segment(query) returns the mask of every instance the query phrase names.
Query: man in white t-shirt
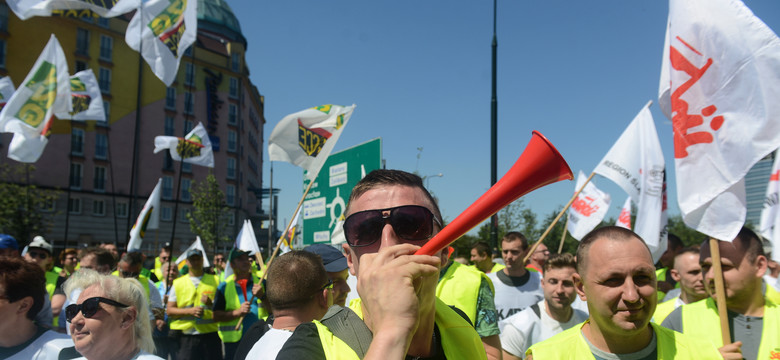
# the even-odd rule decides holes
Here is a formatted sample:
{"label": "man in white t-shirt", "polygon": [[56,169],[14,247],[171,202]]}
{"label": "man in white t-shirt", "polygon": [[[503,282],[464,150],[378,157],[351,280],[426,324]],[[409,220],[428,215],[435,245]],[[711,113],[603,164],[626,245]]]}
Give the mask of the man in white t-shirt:
{"label": "man in white t-shirt", "polygon": [[528,241],[522,233],[513,231],[506,234],[502,240],[502,257],[506,265],[505,269],[487,274],[495,287],[495,306],[498,313],[498,321],[503,320],[544,299],[544,295],[541,286],[541,273],[526,270],[523,260],[528,250]]}
{"label": "man in white t-shirt", "polygon": [[298,325],[304,322],[322,319],[333,302],[333,282],[328,276],[320,256],[308,251],[293,251],[280,256],[272,262],[268,269],[266,296],[273,310],[273,325],[255,344],[245,358],[256,360],[275,359],[279,351]]}
{"label": "man in white t-shirt", "polygon": [[574,285],[573,275],[576,271],[576,262],[573,255],[567,253],[554,255],[546,261],[543,270],[542,287],[545,299],[506,319],[499,323],[502,332],[500,337],[503,350],[503,360],[523,359],[526,351],[530,346],[572,327],[588,318],[587,313],[571,307],[577,295]]}

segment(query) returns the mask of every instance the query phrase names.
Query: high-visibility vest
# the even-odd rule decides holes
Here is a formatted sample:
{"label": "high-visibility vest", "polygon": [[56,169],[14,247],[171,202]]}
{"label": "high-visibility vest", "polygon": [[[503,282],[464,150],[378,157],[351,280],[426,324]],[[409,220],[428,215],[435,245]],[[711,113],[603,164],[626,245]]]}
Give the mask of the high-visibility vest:
{"label": "high-visibility vest", "polygon": [[[139,281],[143,288],[144,288],[147,301],[149,301],[150,297],[150,295],[149,278],[143,275],[139,275],[137,280]],[[119,277],[120,277],[119,270],[115,270],[112,274],[113,275]]]}
{"label": "high-visibility vest", "polygon": [[[657,344],[657,358],[681,360],[692,359],[698,360],[723,359],[719,351],[711,344],[660,326],[654,323],[649,323],[655,333]],[[535,360],[555,359],[566,360],[583,359],[595,359],[582,333],[581,329],[589,320],[581,325],[570,328],[546,340],[533,345],[526,351],[526,356],[532,355]]]}
{"label": "high-visibility vest", "polygon": [[[217,287],[216,277],[210,274],[204,273],[197,288],[193,284],[189,274],[185,275],[174,280],[173,287],[176,294],[177,307],[182,309],[187,308],[206,306],[201,302],[202,295],[206,294],[213,300]],[[213,311],[205,307],[201,319],[190,315],[180,316],[172,320],[169,327],[174,330],[187,330],[194,327],[199,333],[204,334],[218,331],[218,325],[213,320]]]}
{"label": "high-visibility vest", "polygon": [[491,273],[499,271],[504,269],[506,266],[502,264],[497,263],[493,263],[493,266],[490,271]]}
{"label": "high-visibility vest", "polygon": [[[218,332],[220,337],[224,343],[232,343],[240,341],[245,324],[243,321],[238,330],[235,330],[236,325],[238,324],[239,318],[237,318],[232,320],[224,322],[219,322]],[[225,282],[225,311],[230,311],[240,308],[241,304],[239,296],[236,289],[235,275],[231,275]],[[263,319],[268,317],[267,311],[266,311],[259,305],[260,299],[256,299],[258,306],[258,319]],[[260,279],[252,273],[253,284],[259,283]],[[251,300],[251,289],[247,289],[247,296],[250,298],[245,300],[247,301]],[[248,317],[251,313],[247,315]]]}
{"label": "high-visibility vest", "polygon": [[672,299],[658,304],[656,308],[655,312],[653,316],[653,321],[657,324],[661,324],[666,317],[673,311],[677,308],[676,303],[679,297],[676,297]]}
{"label": "high-visibility vest", "polygon": [[[486,354],[479,336],[470,324],[447,305],[440,300],[436,298],[435,313],[435,321],[441,336],[441,344],[446,358],[451,360],[462,359],[486,359]],[[359,359],[358,355],[343,341],[337,337],[324,325],[318,321],[314,319],[326,359],[353,360]],[[362,320],[363,316],[360,299],[355,299],[350,303],[350,307]]]}
{"label": "high-visibility vest", "polygon": [[436,296],[446,304],[454,306],[464,312],[469,318],[472,324],[476,325],[477,305],[480,285],[483,278],[488,283],[492,292],[495,291],[491,280],[483,273],[475,268],[463,265],[457,262],[453,262],[441,278],[436,288]]}
{"label": "high-visibility vest", "polygon": [[[56,289],[57,279],[58,281],[59,276],[58,272],[48,271],[45,274],[45,278],[46,282],[45,287],[48,293],[49,299],[50,301]],[[52,325],[53,325],[55,329],[59,326],[58,322],[59,316],[55,316],[57,317],[53,317],[53,321]]]}
{"label": "high-visibility vest", "polygon": [[[700,301],[682,306],[682,328],[684,333],[689,336],[693,336],[697,338],[709,340],[715,347],[719,348],[723,346],[720,323],[718,312],[715,302],[711,297]],[[757,359],[780,359],[780,306],[770,300],[765,300],[763,319],[763,326],[760,344],[758,350],[758,355]]]}

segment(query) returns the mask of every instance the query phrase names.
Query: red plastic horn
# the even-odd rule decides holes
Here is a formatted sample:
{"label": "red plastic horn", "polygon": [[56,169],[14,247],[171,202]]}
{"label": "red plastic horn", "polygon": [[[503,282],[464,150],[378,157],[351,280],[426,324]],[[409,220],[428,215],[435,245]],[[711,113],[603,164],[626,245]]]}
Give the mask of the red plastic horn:
{"label": "red plastic horn", "polygon": [[540,187],[563,180],[573,180],[573,174],[566,162],[554,146],[541,134],[537,131],[533,131],[531,140],[517,161],[500,180],[420,249],[415,254],[434,255],[481,222],[520,197]]}

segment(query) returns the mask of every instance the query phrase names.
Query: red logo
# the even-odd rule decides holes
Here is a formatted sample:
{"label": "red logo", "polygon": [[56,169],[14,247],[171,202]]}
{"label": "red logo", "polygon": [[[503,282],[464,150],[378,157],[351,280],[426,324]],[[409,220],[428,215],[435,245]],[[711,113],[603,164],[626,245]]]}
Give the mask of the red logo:
{"label": "red logo", "polygon": [[579,197],[572,203],[571,207],[576,211],[582,214],[587,217],[591,216],[594,213],[599,209],[599,205],[593,205],[595,198],[588,196],[583,197]]}

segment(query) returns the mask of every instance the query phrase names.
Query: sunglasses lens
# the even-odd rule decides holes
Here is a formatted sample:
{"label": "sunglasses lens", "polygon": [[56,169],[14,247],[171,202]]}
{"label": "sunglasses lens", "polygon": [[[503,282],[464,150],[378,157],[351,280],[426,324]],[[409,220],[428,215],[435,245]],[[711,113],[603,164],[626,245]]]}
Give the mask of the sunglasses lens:
{"label": "sunglasses lens", "polygon": [[79,311],[79,305],[75,304],[70,304],[72,305],[67,306],[65,312],[66,310],[66,319],[68,322],[72,322],[72,320],[76,315]]}
{"label": "sunglasses lens", "polygon": [[[350,245],[358,247],[370,245],[379,240],[384,227],[388,220],[397,236],[405,240],[419,241],[428,239],[433,233],[433,214],[427,209],[420,206],[408,205],[390,209],[365,211],[356,213],[349,216],[344,223],[344,230],[347,241]],[[389,218],[386,222],[383,212],[390,211]]]}
{"label": "sunglasses lens", "polygon": [[391,223],[396,234],[401,238],[407,240],[426,240],[432,235],[433,231],[432,224],[433,224],[431,212],[424,208],[415,206],[408,206],[395,209],[391,217]]}
{"label": "sunglasses lens", "polygon": [[72,322],[72,320],[80,310],[85,318],[90,318],[95,315],[99,307],[100,298],[91,298],[86,300],[81,304],[72,304],[66,307],[66,319],[68,322]]}
{"label": "sunglasses lens", "polygon": [[380,211],[366,211],[352,214],[344,223],[345,236],[351,246],[366,246],[371,244],[379,239],[385,222]]}

